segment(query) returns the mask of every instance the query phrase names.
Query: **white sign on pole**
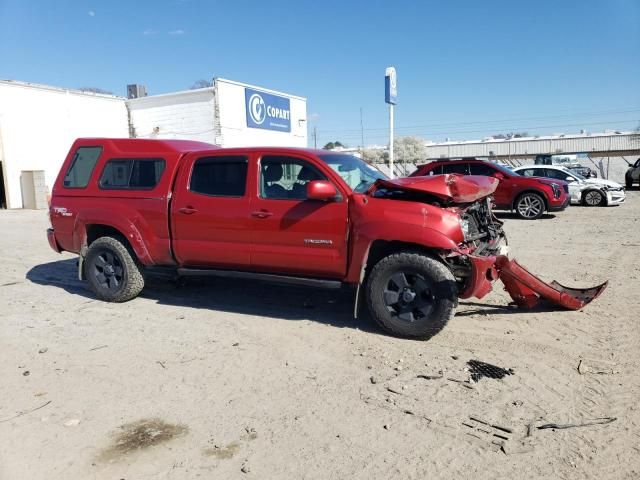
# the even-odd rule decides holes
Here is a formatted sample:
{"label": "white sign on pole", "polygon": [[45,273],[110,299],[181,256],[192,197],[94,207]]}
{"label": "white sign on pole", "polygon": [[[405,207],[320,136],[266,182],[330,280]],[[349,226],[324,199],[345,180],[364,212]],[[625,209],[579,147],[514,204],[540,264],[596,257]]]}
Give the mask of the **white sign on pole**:
{"label": "white sign on pole", "polygon": [[394,156],[393,152],[394,136],[394,107],[397,102],[397,80],[395,67],[387,67],[385,71],[385,102],[389,104],[389,128],[390,132],[389,149],[390,178],[394,178]]}

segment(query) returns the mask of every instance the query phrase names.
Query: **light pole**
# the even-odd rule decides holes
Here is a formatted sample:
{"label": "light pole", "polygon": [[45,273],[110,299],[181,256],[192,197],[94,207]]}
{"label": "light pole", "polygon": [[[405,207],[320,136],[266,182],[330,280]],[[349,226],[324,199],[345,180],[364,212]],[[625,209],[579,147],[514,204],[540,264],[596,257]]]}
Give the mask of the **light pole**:
{"label": "light pole", "polygon": [[385,71],[385,101],[389,106],[389,133],[390,137],[389,142],[389,154],[390,178],[394,178],[394,155],[393,151],[394,135],[394,107],[397,101],[397,80],[395,67],[387,67]]}

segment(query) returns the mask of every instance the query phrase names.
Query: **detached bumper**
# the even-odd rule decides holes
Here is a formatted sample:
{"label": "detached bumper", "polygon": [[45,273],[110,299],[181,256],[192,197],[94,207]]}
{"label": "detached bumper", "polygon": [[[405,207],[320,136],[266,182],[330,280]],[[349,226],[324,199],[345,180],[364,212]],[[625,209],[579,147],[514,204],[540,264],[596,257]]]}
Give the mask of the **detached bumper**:
{"label": "detached bumper", "polygon": [[499,255],[485,257],[469,256],[472,268],[465,290],[459,294],[460,299],[472,297],[481,298],[491,291],[493,282],[498,279],[502,281],[505,289],[520,308],[533,308],[542,300],[566,309],[577,310],[583,307],[598,297],[606,289],[608,282],[594,287],[581,289],[565,287],[557,282],[546,283],[531,273],[514,260],[509,259],[506,255]]}
{"label": "detached bumper", "polygon": [[56,239],[55,237],[55,233],[53,228],[49,228],[48,230],[47,228],[47,237],[50,247],[57,253],[61,253],[62,250],[58,244]]}

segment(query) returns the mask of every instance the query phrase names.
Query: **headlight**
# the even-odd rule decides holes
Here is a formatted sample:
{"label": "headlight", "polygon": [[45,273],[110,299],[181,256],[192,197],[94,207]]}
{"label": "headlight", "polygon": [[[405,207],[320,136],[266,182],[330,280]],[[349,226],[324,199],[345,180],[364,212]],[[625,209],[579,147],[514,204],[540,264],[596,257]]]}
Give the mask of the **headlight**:
{"label": "headlight", "polygon": [[551,183],[551,185],[553,192],[554,198],[559,198],[561,193],[561,189],[560,186],[554,183]]}

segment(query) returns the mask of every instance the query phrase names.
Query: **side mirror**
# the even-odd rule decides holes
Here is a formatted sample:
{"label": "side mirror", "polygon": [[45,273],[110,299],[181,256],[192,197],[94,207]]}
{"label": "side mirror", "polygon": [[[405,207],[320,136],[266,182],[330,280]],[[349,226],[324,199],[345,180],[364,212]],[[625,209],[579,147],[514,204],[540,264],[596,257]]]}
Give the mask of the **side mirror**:
{"label": "side mirror", "polygon": [[503,173],[499,172],[494,172],[492,176],[497,179],[500,180],[504,180],[506,177]]}
{"label": "side mirror", "polygon": [[337,191],[335,187],[331,182],[323,180],[315,180],[309,182],[306,187],[307,195],[307,199],[313,200],[326,201],[331,200],[337,196]]}
{"label": "side mirror", "polygon": [[571,176],[566,176],[565,180],[570,183],[575,181],[575,179]]}

